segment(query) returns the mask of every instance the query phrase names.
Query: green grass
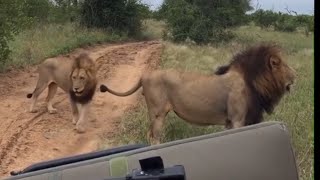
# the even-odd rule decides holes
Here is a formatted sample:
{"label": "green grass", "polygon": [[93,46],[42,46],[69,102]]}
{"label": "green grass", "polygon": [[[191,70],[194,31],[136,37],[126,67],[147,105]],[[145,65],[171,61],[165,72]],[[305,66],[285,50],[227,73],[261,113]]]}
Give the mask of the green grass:
{"label": "green grass", "polygon": [[40,26],[33,27],[32,29],[26,30],[22,32],[16,36],[14,41],[11,41],[9,45],[12,52],[4,67],[0,68],[3,71],[9,68],[18,68],[39,63],[46,58],[60,54],[67,53],[76,48],[81,46],[94,44],[102,42],[109,42],[120,41],[126,39],[126,37],[122,37],[116,34],[107,33],[100,30],[90,29],[90,30],[83,27],[80,27],[76,24],[66,23],[68,24],[48,24]]}
{"label": "green grass", "polygon": [[[296,69],[298,74],[298,78],[292,92],[284,97],[276,108],[272,115],[265,115],[265,121],[275,120],[283,122],[286,124],[291,135],[294,150],[299,168],[300,179],[309,180],[313,177],[313,157],[314,150],[313,146],[314,138],[313,120],[314,110],[314,81],[313,77],[314,72],[313,63],[314,59],[313,52],[313,35],[307,37],[302,33],[286,33],[270,31],[265,31],[253,26],[247,26],[232,30],[237,34],[237,38],[231,42],[212,46],[200,46],[184,44],[179,45],[168,42],[164,42],[165,47],[162,55],[161,68],[171,68],[201,72],[206,73],[211,73],[215,67],[228,62],[233,54],[247,46],[262,41],[267,42],[272,41],[282,45],[286,52],[286,59],[289,65]],[[149,121],[144,99],[137,109],[129,112],[121,121],[117,135],[114,141],[118,144],[122,144],[143,142],[146,143],[146,135],[149,125]],[[179,118],[174,113],[170,113],[166,120],[162,140],[164,142],[221,131],[222,127],[217,126],[199,127],[188,124]]]}
{"label": "green grass", "polygon": [[281,45],[287,52],[288,53],[296,52],[302,49],[313,49],[314,45],[313,41],[314,37],[313,33],[308,37],[306,37],[304,33],[300,32],[294,32],[290,33],[274,31],[270,30],[271,31],[266,31],[256,26],[244,26],[234,30],[237,36],[236,41],[240,43],[247,44],[254,43],[262,41],[266,41],[275,42]]}

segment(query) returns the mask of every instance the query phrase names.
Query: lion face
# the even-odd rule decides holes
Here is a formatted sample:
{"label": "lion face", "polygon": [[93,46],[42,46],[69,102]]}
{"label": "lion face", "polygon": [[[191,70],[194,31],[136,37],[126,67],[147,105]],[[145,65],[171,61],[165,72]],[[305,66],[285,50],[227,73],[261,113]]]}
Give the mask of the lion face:
{"label": "lion face", "polygon": [[285,92],[289,92],[291,88],[292,84],[293,85],[296,78],[296,71],[285,63],[285,62],[280,59],[276,57],[271,57],[270,59],[270,63],[272,71],[274,75],[279,82],[280,86],[282,86],[282,87]]}
{"label": "lion face", "polygon": [[87,72],[83,69],[75,69],[72,73],[71,77],[72,85],[72,90],[76,96],[80,96],[83,95],[84,92],[87,84],[89,80],[89,78]]}

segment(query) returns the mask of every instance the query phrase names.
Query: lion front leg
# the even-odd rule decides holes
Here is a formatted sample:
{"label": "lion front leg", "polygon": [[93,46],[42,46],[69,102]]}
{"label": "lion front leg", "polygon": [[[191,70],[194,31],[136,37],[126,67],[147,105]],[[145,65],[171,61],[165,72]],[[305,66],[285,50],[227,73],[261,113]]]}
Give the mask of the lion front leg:
{"label": "lion front leg", "polygon": [[72,122],[75,126],[76,125],[79,119],[79,111],[76,103],[74,102],[73,101],[70,97],[69,99],[71,104],[72,116]]}
{"label": "lion front leg", "polygon": [[232,92],[229,94],[228,103],[228,120],[226,124],[226,128],[228,129],[237,128],[245,126],[245,121],[247,110],[247,106],[245,96],[239,96],[238,93],[240,92]]}
{"label": "lion front leg", "polygon": [[80,108],[78,109],[79,111],[79,119],[76,124],[76,129],[78,133],[84,133],[85,131],[84,124],[85,122],[88,118],[88,116],[90,104],[78,104]]}

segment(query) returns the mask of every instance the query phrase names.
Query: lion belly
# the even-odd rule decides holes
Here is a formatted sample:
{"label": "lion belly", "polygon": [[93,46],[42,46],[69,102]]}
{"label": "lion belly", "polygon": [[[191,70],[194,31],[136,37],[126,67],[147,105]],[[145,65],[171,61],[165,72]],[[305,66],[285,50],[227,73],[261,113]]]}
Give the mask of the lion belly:
{"label": "lion belly", "polygon": [[71,72],[72,66],[72,60],[67,58],[61,57],[59,58],[50,58],[44,61],[43,65],[41,67],[40,71],[40,75],[44,76],[46,73],[49,78],[50,78],[49,83],[49,84],[52,82],[56,83],[60,88],[66,92],[68,92],[70,88],[70,82],[69,77]]}
{"label": "lion belly", "polygon": [[212,124],[221,125],[225,124],[227,117],[227,102],[228,94],[225,85],[217,79],[210,80],[206,79],[202,80],[201,79],[196,81],[184,81],[184,83],[180,83],[174,87],[170,88],[168,98],[172,107],[173,111],[180,117],[191,123],[195,124],[204,125],[208,125]]}

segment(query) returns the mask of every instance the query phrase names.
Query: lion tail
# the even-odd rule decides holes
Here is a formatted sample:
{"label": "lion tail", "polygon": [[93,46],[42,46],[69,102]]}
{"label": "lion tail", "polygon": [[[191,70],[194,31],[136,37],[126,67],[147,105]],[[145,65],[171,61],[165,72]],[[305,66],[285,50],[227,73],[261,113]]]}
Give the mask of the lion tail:
{"label": "lion tail", "polygon": [[126,92],[117,92],[109,88],[105,85],[101,84],[103,85],[100,85],[100,92],[107,92],[107,91],[112,94],[118,96],[123,97],[128,96],[134,93],[135,92],[142,86],[141,79],[134,85],[135,86]]}

